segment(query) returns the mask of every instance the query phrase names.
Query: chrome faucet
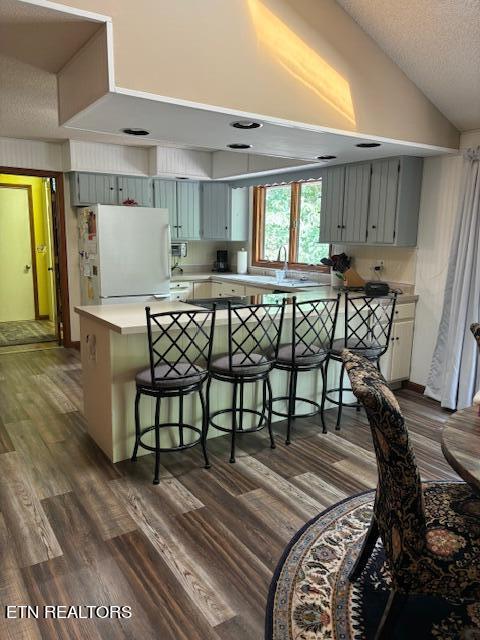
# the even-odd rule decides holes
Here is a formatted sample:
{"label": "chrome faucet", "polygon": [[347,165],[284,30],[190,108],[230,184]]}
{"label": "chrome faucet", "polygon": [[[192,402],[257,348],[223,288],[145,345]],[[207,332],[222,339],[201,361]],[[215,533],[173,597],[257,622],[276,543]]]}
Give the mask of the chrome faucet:
{"label": "chrome faucet", "polygon": [[282,245],[279,249],[277,257],[277,261],[280,262],[282,261],[281,254],[282,256],[282,251],[283,249],[284,260],[283,258],[284,263],[283,272],[283,279],[287,279],[288,263],[288,254],[287,247],[286,245]]}

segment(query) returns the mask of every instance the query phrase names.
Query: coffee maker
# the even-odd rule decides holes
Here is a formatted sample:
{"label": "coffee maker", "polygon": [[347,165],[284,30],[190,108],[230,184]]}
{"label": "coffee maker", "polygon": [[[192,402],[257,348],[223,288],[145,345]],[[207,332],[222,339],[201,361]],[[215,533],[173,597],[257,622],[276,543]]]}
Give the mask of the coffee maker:
{"label": "coffee maker", "polygon": [[214,264],[213,270],[217,272],[229,272],[228,257],[228,250],[217,250],[216,260]]}

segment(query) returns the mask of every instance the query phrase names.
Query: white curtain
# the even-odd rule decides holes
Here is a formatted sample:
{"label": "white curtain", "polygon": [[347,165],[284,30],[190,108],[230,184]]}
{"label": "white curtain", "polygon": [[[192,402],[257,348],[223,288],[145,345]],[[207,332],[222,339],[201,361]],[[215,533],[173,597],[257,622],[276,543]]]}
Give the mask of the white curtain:
{"label": "white curtain", "polygon": [[477,370],[478,356],[478,346],[469,329],[471,322],[480,322],[480,147],[465,152],[459,213],[452,241],[440,326],[426,387],[425,394],[441,402],[442,406],[451,409],[461,409],[471,405],[473,396],[476,391],[479,377]]}

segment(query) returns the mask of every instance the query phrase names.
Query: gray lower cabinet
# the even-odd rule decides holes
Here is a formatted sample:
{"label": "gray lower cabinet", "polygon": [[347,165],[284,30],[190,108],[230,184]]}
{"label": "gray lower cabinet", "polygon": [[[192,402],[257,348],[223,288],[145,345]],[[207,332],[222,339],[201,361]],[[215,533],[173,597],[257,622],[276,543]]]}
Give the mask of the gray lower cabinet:
{"label": "gray lower cabinet", "polygon": [[249,201],[248,188],[232,188],[227,183],[213,182],[203,182],[202,187],[202,238],[213,240],[247,241],[248,237]]}
{"label": "gray lower cabinet", "polygon": [[149,178],[122,176],[107,174],[76,172],[72,172],[70,176],[71,206],[80,206],[96,204],[116,205],[121,204],[128,199],[134,200],[141,206],[152,206],[151,189],[151,182]]}
{"label": "gray lower cabinet", "polygon": [[423,162],[421,158],[409,157],[385,159],[333,167],[325,170],[322,176],[322,199],[319,242],[379,245],[408,246],[416,246]]}
{"label": "gray lower cabinet", "polygon": [[152,207],[152,201],[151,180],[148,178],[122,176],[118,176],[118,192],[119,204],[121,204],[127,200],[134,200],[139,206]]}
{"label": "gray lower cabinet", "polygon": [[185,181],[178,181],[155,179],[153,183],[154,205],[156,207],[168,209],[171,229],[171,236],[173,240],[196,240],[200,239],[200,225],[201,221],[200,206],[200,184],[197,182]]}

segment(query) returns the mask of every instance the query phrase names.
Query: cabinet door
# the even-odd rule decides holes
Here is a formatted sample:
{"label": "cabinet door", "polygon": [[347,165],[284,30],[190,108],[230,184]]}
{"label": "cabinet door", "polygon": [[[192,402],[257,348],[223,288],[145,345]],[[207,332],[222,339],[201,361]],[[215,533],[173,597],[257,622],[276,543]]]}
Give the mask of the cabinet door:
{"label": "cabinet door", "polygon": [[194,294],[193,292],[193,297],[197,300],[207,298],[213,298],[212,289],[212,283],[208,281],[204,282],[194,282],[193,288]]}
{"label": "cabinet door", "polygon": [[322,193],[319,242],[340,242],[343,238],[343,211],[345,170],[343,166],[326,169],[322,175]]}
{"label": "cabinet door", "polygon": [[365,243],[367,239],[367,223],[369,200],[371,166],[369,162],[365,164],[352,165],[346,166],[345,175],[344,200],[343,209],[343,231],[342,240],[345,242],[360,243]]}
{"label": "cabinet door", "polygon": [[120,205],[126,200],[134,200],[140,206],[152,206],[151,187],[151,183],[149,178],[118,176],[118,200]]}
{"label": "cabinet door", "polygon": [[72,184],[75,186],[75,197],[73,203],[75,205],[103,204],[112,205],[118,204],[117,177],[112,175],[97,174],[93,173],[76,173]]}
{"label": "cabinet door", "polygon": [[229,223],[230,201],[230,188],[228,184],[222,183],[203,183],[202,188],[202,219],[203,239],[222,240],[229,239],[230,233]]}
{"label": "cabinet door", "polygon": [[394,381],[408,379],[410,374],[411,355],[413,340],[413,336],[414,320],[394,323],[392,330],[392,349],[390,365],[389,380]]}
{"label": "cabinet door", "polygon": [[198,182],[187,182],[179,181],[176,183],[177,201],[177,211],[178,239],[191,240],[200,239],[200,186]]}
{"label": "cabinet door", "polygon": [[247,186],[242,188],[233,188],[230,190],[231,208],[230,235],[229,239],[233,241],[248,241],[249,205],[249,190]]}
{"label": "cabinet door", "polygon": [[387,159],[380,161],[376,161],[372,163],[372,169],[370,193],[370,200],[368,220],[368,242],[372,244],[392,244],[395,239],[395,231],[399,174],[400,163],[399,159]]}
{"label": "cabinet door", "polygon": [[154,180],[153,184],[154,202],[154,207],[167,209],[169,213],[170,226],[172,239],[178,239],[177,205],[176,188],[176,181]]}

